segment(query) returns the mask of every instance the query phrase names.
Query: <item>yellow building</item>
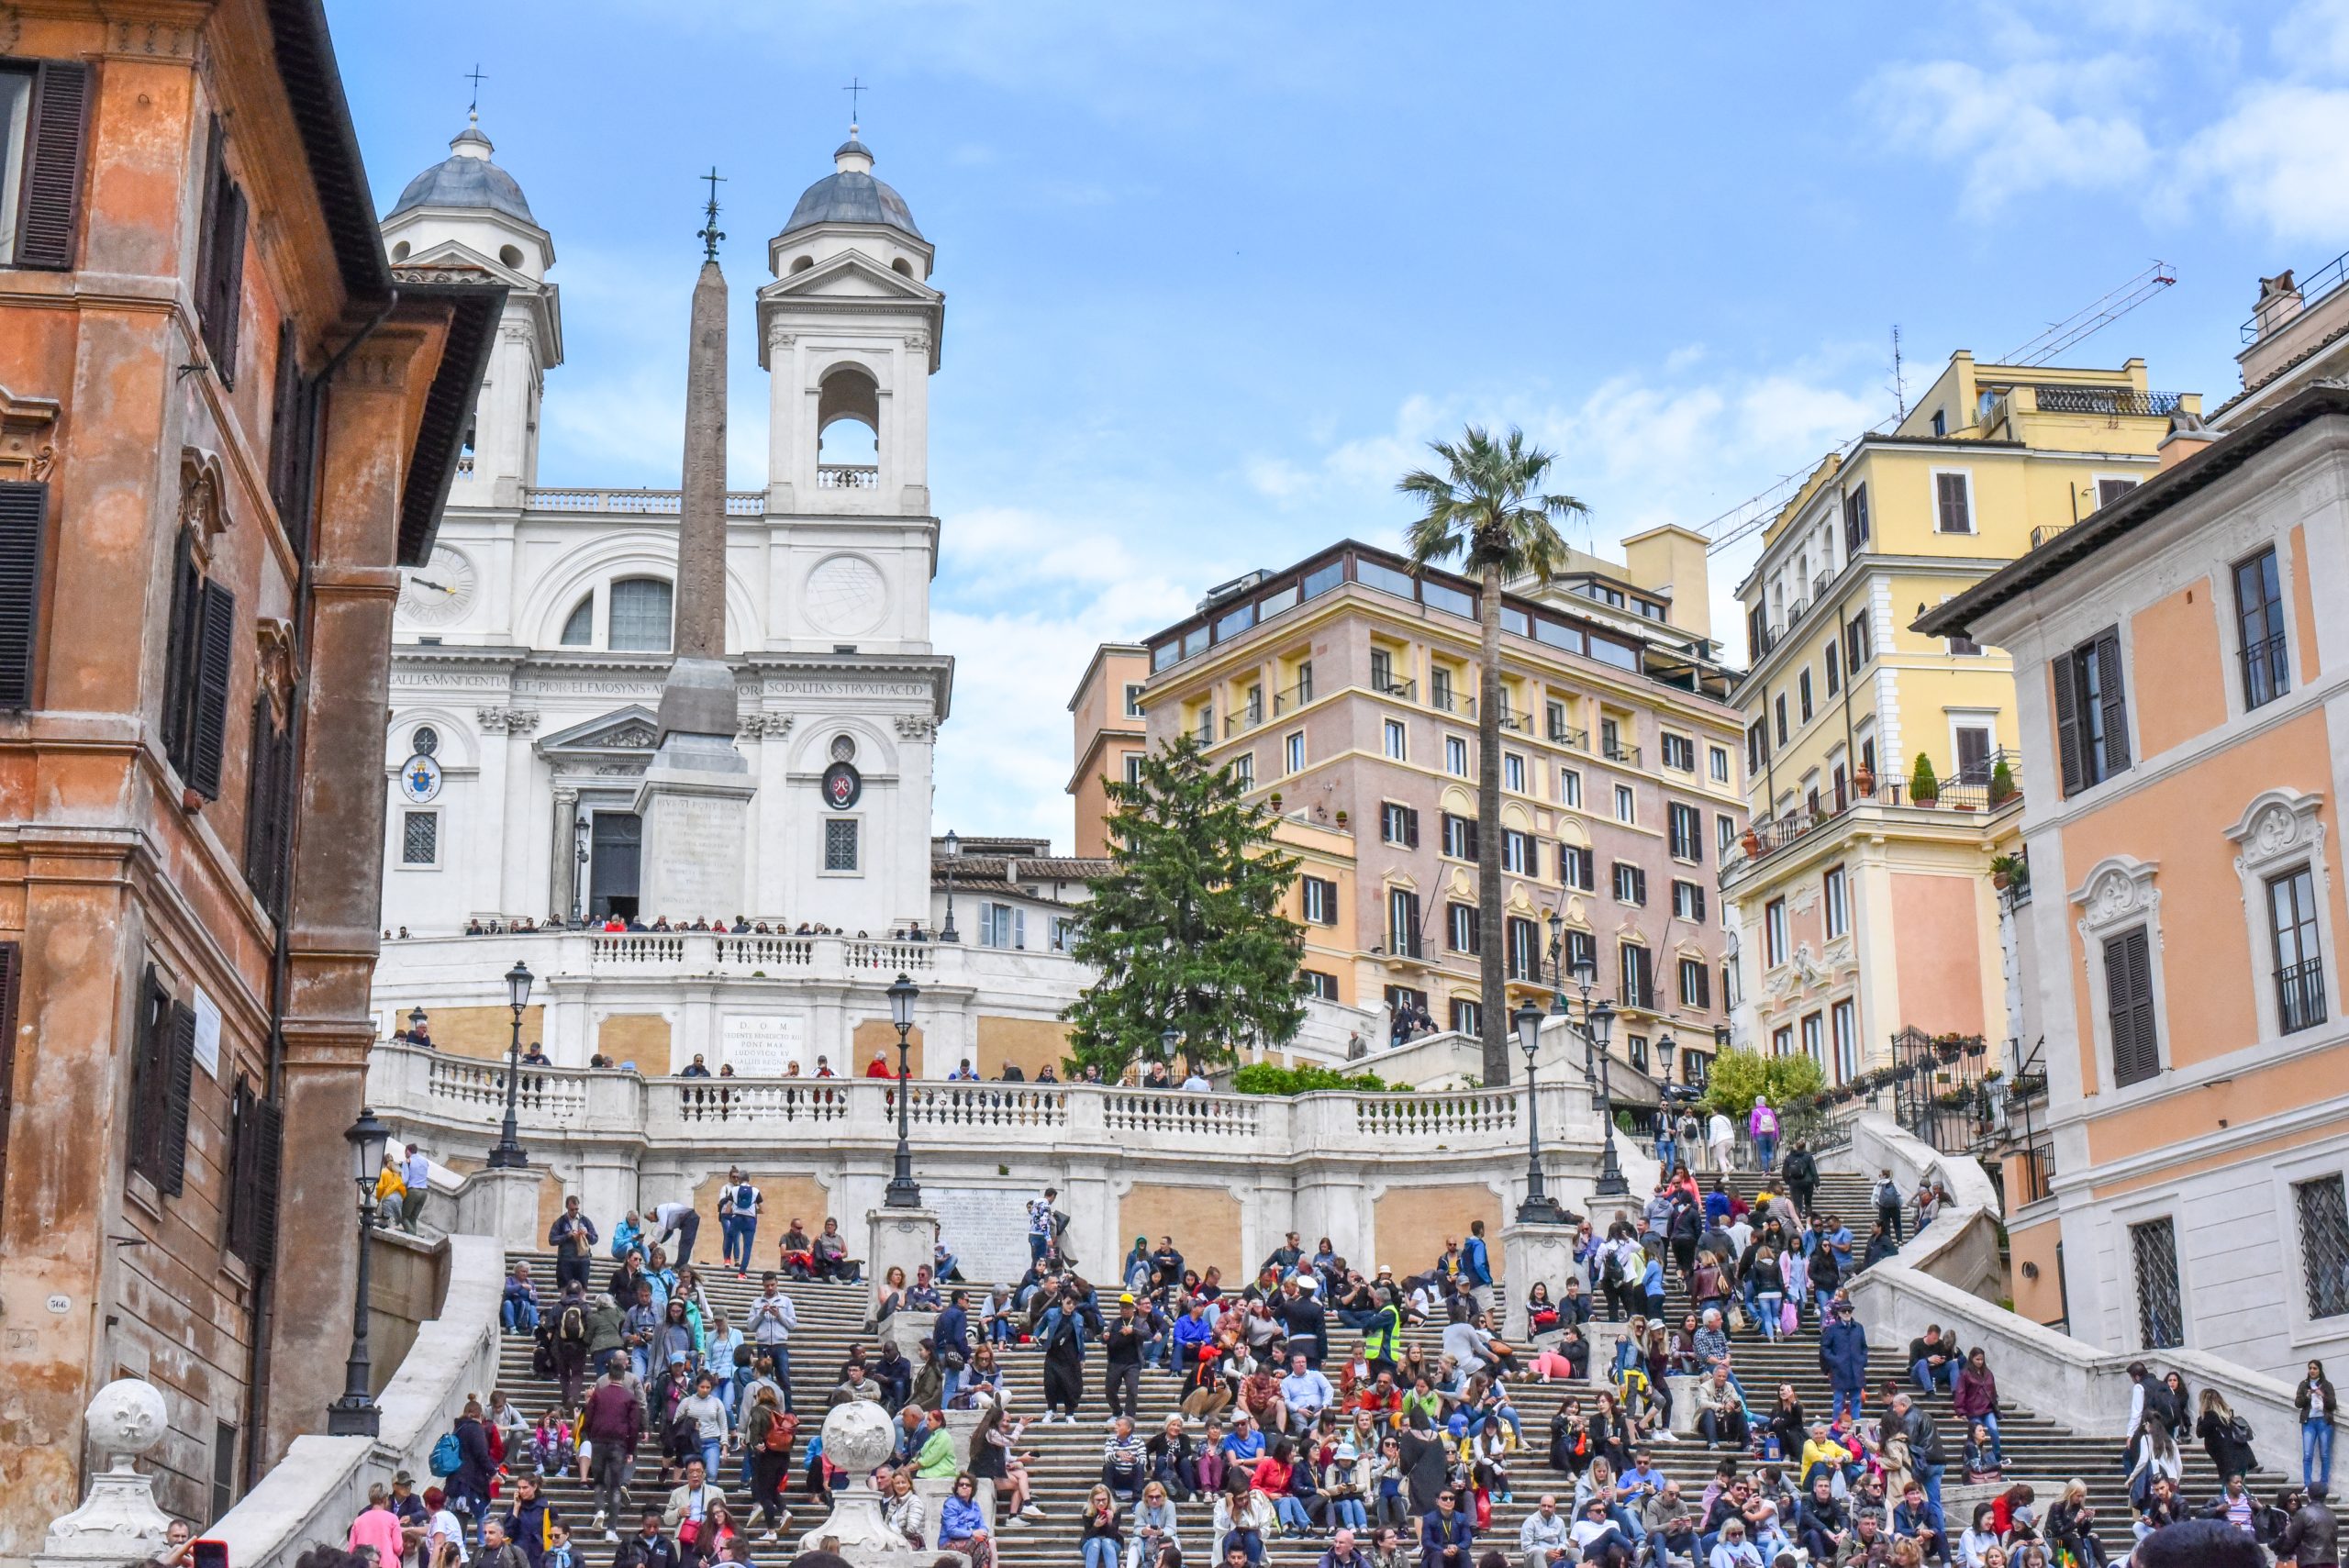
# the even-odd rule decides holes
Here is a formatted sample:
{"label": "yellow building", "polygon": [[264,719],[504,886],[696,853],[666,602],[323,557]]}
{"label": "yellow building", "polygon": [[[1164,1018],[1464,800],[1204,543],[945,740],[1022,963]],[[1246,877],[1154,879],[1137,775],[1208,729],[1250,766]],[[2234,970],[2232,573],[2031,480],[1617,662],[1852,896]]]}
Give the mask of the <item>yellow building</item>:
{"label": "yellow building", "polygon": [[[1910,622],[2153,476],[2174,413],[2199,414],[2199,396],[2150,392],[2141,359],[2106,370],[1981,365],[1962,350],[1891,432],[1870,432],[1820,463],[1768,526],[1760,560],[1741,587],[1752,661],[1734,699],[1742,716],[1751,830],[1724,862],[1720,881],[1736,945],[1732,1040],[1755,1050],[1812,1054],[1834,1084],[1887,1061],[1897,1031],[1978,1036],[1996,1031],[2006,1011],[1991,860],[2018,842],[2021,769],[2010,764],[2017,736],[2013,663],[1999,649],[1913,632]],[[1933,784],[1919,791],[1918,758],[1929,762]]]}

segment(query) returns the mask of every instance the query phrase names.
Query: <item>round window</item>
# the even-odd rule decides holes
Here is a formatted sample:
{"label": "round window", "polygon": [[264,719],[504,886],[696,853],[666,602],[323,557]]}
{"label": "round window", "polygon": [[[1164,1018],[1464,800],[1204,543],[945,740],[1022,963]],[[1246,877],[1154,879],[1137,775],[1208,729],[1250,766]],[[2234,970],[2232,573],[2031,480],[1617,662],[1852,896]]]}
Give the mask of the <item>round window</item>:
{"label": "round window", "polygon": [[853,760],[856,753],[856,747],[853,739],[850,735],[842,734],[835,737],[830,746],[830,755],[835,761],[845,762]]}
{"label": "round window", "polygon": [[415,730],[412,740],[412,750],[417,754],[430,756],[436,753],[440,743],[440,738],[436,729],[429,726],[420,726]]}

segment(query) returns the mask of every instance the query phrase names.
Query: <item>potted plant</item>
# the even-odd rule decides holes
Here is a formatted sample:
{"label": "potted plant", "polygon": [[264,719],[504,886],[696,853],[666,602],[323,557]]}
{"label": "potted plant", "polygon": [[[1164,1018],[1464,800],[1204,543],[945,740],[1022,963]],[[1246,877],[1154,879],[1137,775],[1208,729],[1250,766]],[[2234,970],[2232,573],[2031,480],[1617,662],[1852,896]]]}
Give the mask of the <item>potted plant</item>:
{"label": "potted plant", "polygon": [[2002,757],[1994,766],[1988,784],[1987,797],[1989,805],[1995,807],[2014,797],[2019,792],[2009,763]]}
{"label": "potted plant", "polygon": [[1276,815],[1282,810],[1284,797],[1282,792],[1275,790],[1271,793],[1269,799],[1271,808]]}
{"label": "potted plant", "polygon": [[1909,782],[1909,793],[1911,803],[1922,806],[1930,806],[1937,804],[1939,791],[1938,781],[1929,757],[1920,751],[1916,759]]}
{"label": "potted plant", "polygon": [[1341,830],[1347,828],[1349,822],[1349,812],[1343,808],[1339,808],[1335,814],[1335,821],[1338,828]]}
{"label": "potted plant", "polygon": [[2010,853],[1995,856],[1989,864],[1994,886],[2001,891],[2012,888],[2018,891],[2028,890],[2030,875],[2028,861],[2020,855]]}
{"label": "potted plant", "polygon": [[1741,846],[1749,859],[1758,855],[1761,850],[1761,843],[1758,832],[1750,826],[1743,832],[1741,839]]}
{"label": "potted plant", "polygon": [[1864,762],[1855,770],[1854,780],[1856,793],[1862,796],[1870,796],[1875,794],[1876,784],[1876,774],[1872,767]]}

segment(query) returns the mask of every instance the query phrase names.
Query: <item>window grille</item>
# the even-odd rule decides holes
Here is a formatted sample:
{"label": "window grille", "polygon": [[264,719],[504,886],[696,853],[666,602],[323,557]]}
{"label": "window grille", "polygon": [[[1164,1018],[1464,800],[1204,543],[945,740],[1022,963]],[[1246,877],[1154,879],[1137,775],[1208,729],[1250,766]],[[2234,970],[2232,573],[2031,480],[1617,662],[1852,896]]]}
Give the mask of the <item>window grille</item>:
{"label": "window grille", "polygon": [[2184,1344],[2182,1299],[2173,1219],[2166,1217],[2129,1227],[2138,1307],[2140,1336],[2143,1349],[2154,1351],[2179,1348]]}
{"label": "window grille", "polygon": [[404,814],[402,862],[408,865],[432,865],[437,863],[438,813],[417,811]]}
{"label": "window grille", "polygon": [[2349,1315],[2349,1195],[2344,1194],[2344,1177],[2337,1174],[2297,1184],[2294,1188],[2300,1234],[2303,1273],[2310,1318],[2320,1318]]}

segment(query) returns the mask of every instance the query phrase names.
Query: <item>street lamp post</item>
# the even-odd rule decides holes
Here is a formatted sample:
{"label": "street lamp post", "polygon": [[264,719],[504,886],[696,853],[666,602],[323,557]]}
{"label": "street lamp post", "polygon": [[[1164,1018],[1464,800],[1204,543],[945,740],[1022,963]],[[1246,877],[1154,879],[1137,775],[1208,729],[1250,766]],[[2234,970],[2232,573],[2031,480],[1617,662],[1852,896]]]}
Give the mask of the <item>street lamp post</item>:
{"label": "street lamp post", "polygon": [[947,867],[947,897],[944,922],[938,935],[940,940],[945,942],[958,942],[959,939],[954,921],[954,869],[961,852],[961,842],[957,834],[951,828],[944,837],[942,843]]}
{"label": "street lamp post", "polygon": [[1520,1048],[1526,1061],[1525,1093],[1528,1129],[1527,1195],[1517,1209],[1517,1220],[1522,1224],[1564,1225],[1566,1217],[1558,1203],[1547,1194],[1541,1162],[1537,1087],[1534,1065],[1543,1018],[1542,1011],[1528,998],[1512,1018]]}
{"label": "street lamp post", "polygon": [[375,1183],[391,1130],[364,1106],[345,1136],[351,1149],[352,1175],[358,1190],[359,1234],[352,1340],[346,1365],[346,1388],[341,1396],[328,1407],[328,1435],[378,1437],[381,1413],[372,1396],[369,1339],[371,1252]]}
{"label": "street lamp post", "polygon": [[519,961],[504,977],[508,989],[512,1019],[505,1110],[499,1140],[487,1158],[489,1169],[528,1169],[529,1158],[518,1140],[518,1110],[520,1024],[534,978],[524,963]]}
{"label": "street lamp post", "polygon": [[1657,1059],[1664,1081],[1668,1085],[1672,1081],[1672,1065],[1678,1043],[1667,1029],[1656,1042]]}
{"label": "street lamp post", "polygon": [[1615,1140],[1616,1134],[1611,1101],[1610,1060],[1608,1047],[1614,1017],[1613,1006],[1602,997],[1586,1011],[1586,1037],[1595,1049],[1599,1069],[1599,1095],[1604,1140],[1602,1169],[1593,1192],[1599,1197],[1627,1196],[1630,1188],[1618,1162]]}
{"label": "street lamp post", "polygon": [[1569,1009],[1564,990],[1564,975],[1563,961],[1563,915],[1554,907],[1547,917],[1550,930],[1549,953],[1553,973],[1553,986],[1552,1015],[1563,1018],[1568,1017]]}
{"label": "street lamp post", "polygon": [[1171,1063],[1174,1058],[1182,1039],[1182,1032],[1176,1028],[1170,1025],[1163,1030],[1160,1038],[1163,1058],[1171,1070]]}
{"label": "street lamp post", "polygon": [[899,1058],[897,1082],[895,1090],[897,1102],[897,1135],[893,1175],[885,1189],[884,1207],[911,1209],[921,1207],[920,1190],[912,1172],[909,1140],[909,1034],[919,989],[902,972],[887,991],[893,1023],[897,1032]]}

